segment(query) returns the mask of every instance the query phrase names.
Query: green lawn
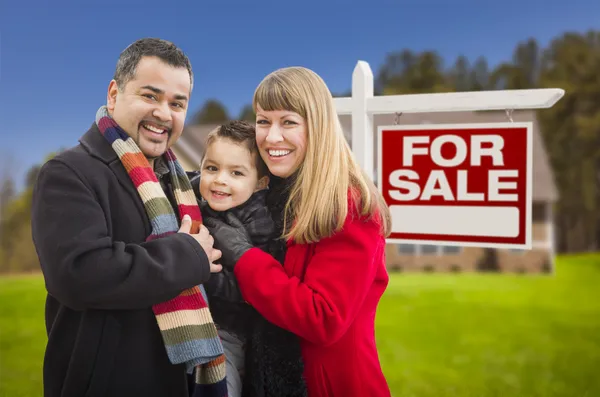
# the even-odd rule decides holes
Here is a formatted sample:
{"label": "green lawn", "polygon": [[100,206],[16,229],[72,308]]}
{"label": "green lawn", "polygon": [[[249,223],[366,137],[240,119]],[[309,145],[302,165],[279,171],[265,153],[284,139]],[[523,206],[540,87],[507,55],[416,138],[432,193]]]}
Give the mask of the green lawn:
{"label": "green lawn", "polygon": [[[377,323],[377,336],[383,367],[395,397],[511,397],[600,396],[600,293],[595,289],[600,283],[600,254],[559,258],[556,275],[440,274],[394,274],[380,307]],[[42,396],[41,370],[45,341],[43,317],[45,292],[43,280],[40,276],[0,277],[0,396]]]}

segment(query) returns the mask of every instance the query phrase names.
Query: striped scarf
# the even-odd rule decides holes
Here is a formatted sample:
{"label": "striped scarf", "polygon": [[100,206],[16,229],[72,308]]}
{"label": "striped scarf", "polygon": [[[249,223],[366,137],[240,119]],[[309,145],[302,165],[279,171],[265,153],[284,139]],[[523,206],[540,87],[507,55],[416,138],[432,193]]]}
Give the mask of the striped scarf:
{"label": "striped scarf", "polygon": [[[199,285],[183,292],[172,300],[152,306],[170,361],[174,364],[185,363],[188,373],[195,371],[195,396],[227,397],[225,360],[223,348],[207,304],[207,298],[203,286]],[[153,230],[146,240],[148,241],[179,232],[179,222],[171,205],[160,185],[148,161],[132,138],[127,135],[109,115],[106,106],[101,106],[96,115],[96,123],[101,133],[108,141],[124,166],[143,202]],[[170,148],[163,157],[169,169],[180,219],[187,214],[192,218],[191,233],[197,233],[202,220],[201,213],[187,175]]]}

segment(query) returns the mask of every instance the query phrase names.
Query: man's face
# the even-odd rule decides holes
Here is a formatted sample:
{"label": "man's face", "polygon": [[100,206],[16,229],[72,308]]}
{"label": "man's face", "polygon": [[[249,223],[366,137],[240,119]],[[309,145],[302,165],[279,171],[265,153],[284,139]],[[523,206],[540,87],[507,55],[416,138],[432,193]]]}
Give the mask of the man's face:
{"label": "man's face", "polygon": [[144,57],[139,62],[136,69],[135,77],[123,87],[118,87],[114,80],[110,83],[108,92],[107,105],[109,113],[118,124],[137,144],[142,152],[148,159],[152,160],[164,154],[182,134],[191,90],[190,75],[186,68],[181,67],[177,68],[171,66],[156,57]]}

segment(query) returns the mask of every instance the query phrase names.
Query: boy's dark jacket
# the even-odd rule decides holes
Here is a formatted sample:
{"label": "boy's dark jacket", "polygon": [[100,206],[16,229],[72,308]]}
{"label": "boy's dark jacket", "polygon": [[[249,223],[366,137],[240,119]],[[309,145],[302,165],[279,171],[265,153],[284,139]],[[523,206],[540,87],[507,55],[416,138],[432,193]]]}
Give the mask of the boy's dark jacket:
{"label": "boy's dark jacket", "polygon": [[[242,397],[273,397],[278,396],[303,397],[307,395],[306,387],[303,377],[303,365],[299,340],[297,336],[265,320],[256,310],[246,303],[241,295],[232,269],[224,268],[221,272],[212,274],[205,286],[212,315],[217,325],[240,336],[246,341],[245,374]],[[230,210],[244,225],[254,245],[266,251],[283,264],[286,246],[284,240],[277,238],[282,234],[283,218],[283,207],[287,199],[288,187],[281,179],[272,176],[269,190],[262,190],[253,194],[247,202]],[[199,199],[203,218],[212,217],[224,218],[224,213],[213,212],[201,198],[199,193],[200,173],[188,173],[193,189]]]}
{"label": "boy's dark jacket", "polygon": [[[245,341],[248,328],[248,323],[253,315],[254,309],[244,301],[239,290],[232,268],[226,268],[221,272],[213,274],[205,286],[210,302],[211,313],[218,327],[233,333]],[[275,227],[266,204],[267,190],[262,190],[255,193],[243,204],[226,211],[232,213],[241,221],[252,240],[253,245],[267,252],[269,242],[274,236]],[[212,210],[204,200],[201,204],[203,218],[216,217],[224,220],[225,212],[217,212]],[[215,248],[219,249],[219,244],[215,242]]]}

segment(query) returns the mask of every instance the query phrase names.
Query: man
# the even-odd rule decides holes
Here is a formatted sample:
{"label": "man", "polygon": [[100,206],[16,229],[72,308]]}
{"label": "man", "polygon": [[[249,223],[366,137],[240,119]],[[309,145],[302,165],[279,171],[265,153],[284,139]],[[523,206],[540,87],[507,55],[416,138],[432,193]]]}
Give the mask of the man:
{"label": "man", "polygon": [[194,77],[188,58],[172,43],[157,39],[142,39],[127,47],[120,55],[114,77],[108,87],[107,104],[98,111],[95,121],[76,146],[60,154],[42,167],[34,192],[32,214],[33,238],[44,275],[47,289],[46,318],[48,341],[44,362],[44,390],[47,397],[104,396],[189,396],[185,364],[172,364],[161,327],[158,305],[186,295],[185,291],[206,282],[212,272],[219,272],[221,267],[212,263],[220,258],[221,252],[213,248],[213,240],[204,225],[195,233],[190,232],[193,222],[180,215],[189,207],[184,203],[190,181],[181,179],[169,149],[182,133]]}

